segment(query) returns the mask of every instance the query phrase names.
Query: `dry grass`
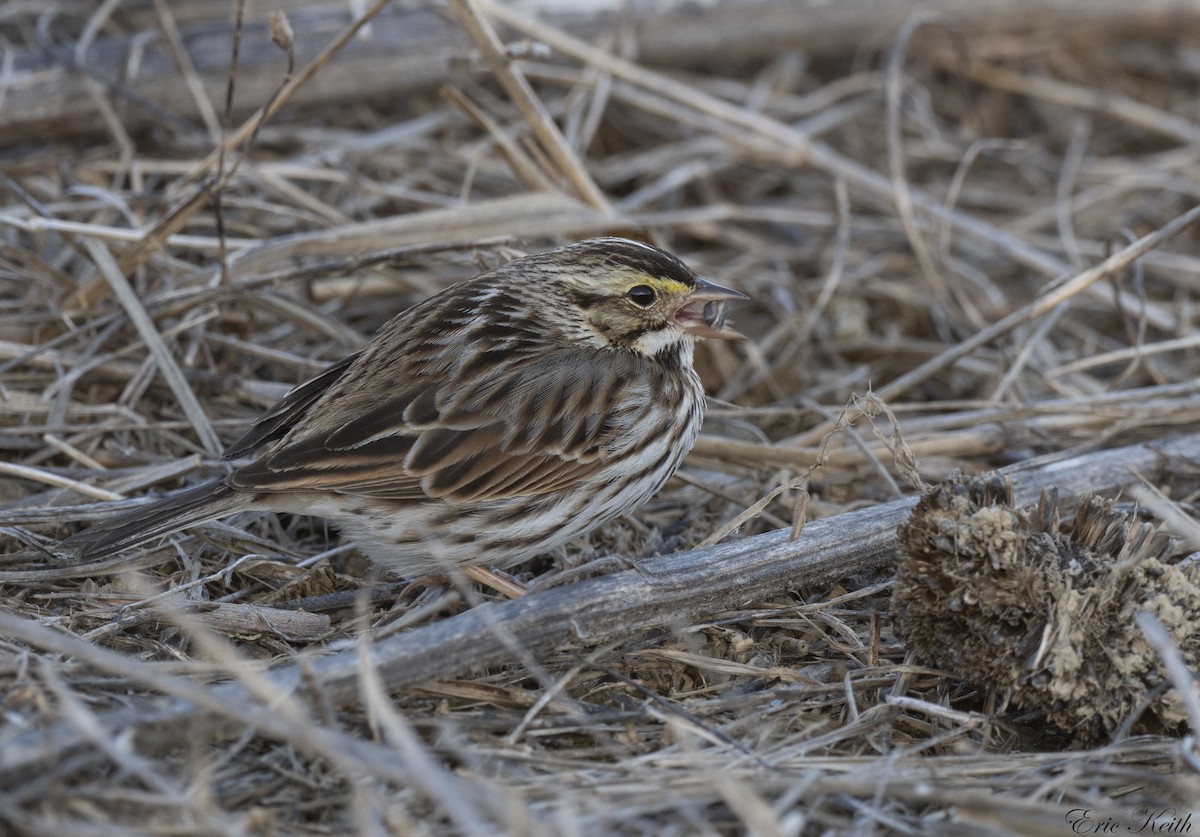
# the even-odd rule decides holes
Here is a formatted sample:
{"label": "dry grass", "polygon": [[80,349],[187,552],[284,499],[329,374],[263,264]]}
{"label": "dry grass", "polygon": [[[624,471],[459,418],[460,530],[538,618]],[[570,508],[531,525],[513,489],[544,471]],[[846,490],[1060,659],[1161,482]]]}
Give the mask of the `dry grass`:
{"label": "dry grass", "polygon": [[[537,654],[510,642],[509,661],[396,691],[369,662],[372,644],[473,611],[492,594],[448,583],[414,590],[377,576],[319,520],[244,514],[99,567],[62,567],[39,549],[116,507],[220,473],[219,448],[290,387],[360,346],[391,313],[487,264],[590,234],[629,230],[667,247],[706,275],[753,296],[734,316],[750,341],[701,349],[701,372],[714,399],[704,434],[683,474],[634,517],[516,571],[539,594],[692,547],[781,486],[737,531],[740,538],[913,495],[912,481],[1200,431],[1197,232],[1185,226],[1119,270],[1084,271],[1189,211],[1199,190],[1196,43],[1183,35],[1106,32],[1080,43],[1052,31],[969,38],[915,21],[884,55],[795,51],[653,72],[607,48],[529,26],[523,32],[554,47],[556,62],[506,65],[487,46],[487,26],[524,23],[510,11],[480,0],[472,21],[487,73],[464,60],[449,92],[292,111],[285,84],[269,121],[248,120],[221,156],[200,121],[125,132],[126,98],[99,83],[92,89],[111,116],[102,136],[34,139],[0,154],[0,522],[5,553],[0,562],[0,821],[16,833],[422,834],[933,833],[1069,833],[1072,808],[1120,819],[1173,806],[1182,817],[1200,796],[1195,739],[1128,735],[1089,750],[1036,713],[1014,714],[998,695],[912,661],[889,621],[890,566],[815,584],[808,579],[693,619],[596,643],[579,624],[574,642]],[[1178,456],[1156,478],[1167,498],[1149,506],[1181,529],[1195,510],[1196,460]],[[324,690],[319,657],[340,652],[356,679],[351,696]],[[31,48],[43,30],[18,11],[0,24],[13,48]],[[86,14],[49,23],[57,43],[89,36]],[[281,693],[270,666],[294,673],[296,691]],[[101,33],[133,25],[117,14]],[[891,412],[861,398],[873,388]]]}

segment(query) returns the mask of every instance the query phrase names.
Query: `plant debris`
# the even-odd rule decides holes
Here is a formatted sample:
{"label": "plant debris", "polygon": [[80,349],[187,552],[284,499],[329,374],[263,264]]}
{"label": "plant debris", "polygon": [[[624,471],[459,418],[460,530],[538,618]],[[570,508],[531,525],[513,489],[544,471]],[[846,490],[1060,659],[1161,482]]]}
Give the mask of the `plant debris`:
{"label": "plant debris", "polygon": [[991,474],[978,477],[953,476],[925,494],[899,531],[905,554],[897,574],[890,610],[897,634],[909,644],[917,659],[1000,696],[1000,701],[1018,709],[1037,710],[1085,744],[1108,740],[1118,729],[1159,733],[1184,729],[1188,715],[1156,649],[1148,643],[1134,616],[1142,609],[1158,617],[1178,647],[1190,672],[1200,671],[1200,563],[1177,564],[1180,543],[1160,526],[1138,521],[1135,512],[1118,510],[1112,500],[1084,494],[1067,523],[1061,523],[1056,494],[1046,490],[1035,506],[1015,507],[1010,480]]}

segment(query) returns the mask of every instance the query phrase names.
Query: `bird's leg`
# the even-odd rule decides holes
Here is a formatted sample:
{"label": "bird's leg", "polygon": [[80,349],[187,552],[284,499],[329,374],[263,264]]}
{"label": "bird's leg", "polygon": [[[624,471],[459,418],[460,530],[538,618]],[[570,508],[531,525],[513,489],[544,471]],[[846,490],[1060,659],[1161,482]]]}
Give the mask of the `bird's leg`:
{"label": "bird's leg", "polygon": [[[502,571],[476,566],[466,566],[460,571],[462,575],[511,599],[519,598],[527,594],[527,588]],[[458,572],[425,575],[412,581],[400,594],[401,599],[416,589],[427,588],[441,584],[454,584]]]}
{"label": "bird's leg", "polygon": [[506,573],[500,571],[478,566],[467,566],[462,569],[462,573],[473,580],[511,599],[515,599],[526,595],[527,591],[525,587]]}

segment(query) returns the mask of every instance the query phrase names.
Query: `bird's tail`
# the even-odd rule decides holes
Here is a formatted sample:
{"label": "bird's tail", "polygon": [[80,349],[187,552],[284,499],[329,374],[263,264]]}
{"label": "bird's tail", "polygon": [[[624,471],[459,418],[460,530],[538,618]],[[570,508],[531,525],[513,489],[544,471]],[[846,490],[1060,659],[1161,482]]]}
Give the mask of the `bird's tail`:
{"label": "bird's tail", "polygon": [[84,561],[105,557],[207,521],[250,508],[253,503],[252,496],[236,491],[220,480],[177,493],[95,525],[67,539],[60,544],[77,560]]}

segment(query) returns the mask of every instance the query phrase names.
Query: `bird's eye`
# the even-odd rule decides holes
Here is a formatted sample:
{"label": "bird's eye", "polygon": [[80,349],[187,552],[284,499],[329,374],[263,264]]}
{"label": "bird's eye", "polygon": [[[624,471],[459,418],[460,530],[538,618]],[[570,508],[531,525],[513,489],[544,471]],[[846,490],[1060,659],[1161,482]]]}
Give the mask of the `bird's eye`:
{"label": "bird's eye", "polygon": [[656,294],[653,288],[645,284],[634,286],[627,291],[627,297],[635,304],[644,308],[648,307],[656,300]]}

